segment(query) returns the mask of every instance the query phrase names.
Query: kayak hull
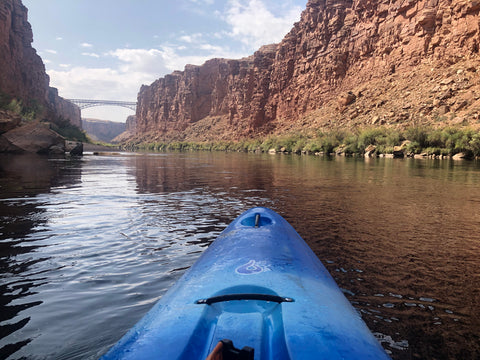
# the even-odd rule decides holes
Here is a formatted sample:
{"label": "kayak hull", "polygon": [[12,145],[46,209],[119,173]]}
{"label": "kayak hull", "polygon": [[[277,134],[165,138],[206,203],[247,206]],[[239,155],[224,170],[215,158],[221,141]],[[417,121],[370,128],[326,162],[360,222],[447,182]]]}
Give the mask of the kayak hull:
{"label": "kayak hull", "polygon": [[102,359],[155,359],[204,360],[220,340],[231,339],[237,348],[248,346],[254,349],[255,360],[326,359],[390,359],[343,294],[322,263],[298,234],[280,215],[266,208],[253,208],[240,216],[229,225],[183,276],[160,300],[145,317],[126,334]]}

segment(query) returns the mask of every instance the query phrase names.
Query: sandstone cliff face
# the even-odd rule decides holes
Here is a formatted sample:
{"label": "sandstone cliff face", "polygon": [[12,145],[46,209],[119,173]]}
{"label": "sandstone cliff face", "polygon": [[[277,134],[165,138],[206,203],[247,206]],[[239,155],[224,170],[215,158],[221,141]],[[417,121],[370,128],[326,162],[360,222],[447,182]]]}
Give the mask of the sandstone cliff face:
{"label": "sandstone cliff face", "polygon": [[126,126],[125,131],[132,132],[133,134],[136,130],[137,124],[137,120],[135,115],[131,115],[127,117],[126,122]]}
{"label": "sandstone cliff face", "polygon": [[41,59],[31,45],[33,38],[31,27],[27,20],[27,10],[20,1],[8,0],[3,0],[0,4],[0,65],[2,70],[0,73],[0,85],[3,92],[21,99],[34,99],[45,100],[45,92],[49,82],[48,76],[46,75],[44,65]]}
{"label": "sandstone cliff face", "polygon": [[[473,0],[400,0],[384,1],[362,0],[310,0],[300,20],[280,44],[263,47],[251,57],[238,60],[213,59],[200,66],[186,66],[185,71],[178,71],[141,88],[138,98],[136,139],[143,140],[193,137],[206,139],[233,138],[311,125],[310,114],[316,113],[318,126],[338,121],[345,117],[359,125],[390,117],[390,122],[412,121],[412,115],[436,117],[441,106],[454,109],[458,100],[454,96],[469,88],[475,92],[479,85],[471,75],[454,78],[457,64],[475,74],[479,59],[479,19],[480,2]],[[390,97],[407,96],[408,106],[405,110],[399,102],[384,114],[386,107],[378,104],[378,97],[393,87],[397,89]],[[462,110],[480,111],[475,94]],[[340,93],[351,91],[354,96],[349,101],[337,100]],[[358,98],[365,108],[345,109]],[[452,91],[450,103],[435,93]],[[429,88],[422,86],[426,81],[433,82]],[[432,101],[433,107],[425,106],[425,100]],[[320,113],[328,107],[327,113]]]}
{"label": "sandstone cliff face", "polygon": [[[238,60],[215,59],[208,61],[202,66],[187,65],[183,72],[178,71],[154,82],[151,86],[142,86],[138,97],[136,133],[175,132],[180,132],[202,119],[218,116],[228,119],[228,124],[233,127],[238,126],[241,121],[245,127],[240,132],[247,134],[266,124],[266,119],[274,118],[275,114],[265,109],[269,100],[270,76],[276,53],[277,45],[264,46],[251,57]],[[244,118],[249,121],[243,123]]]}
{"label": "sandstone cliff face", "polygon": [[35,103],[43,106],[44,112],[43,116],[50,120],[61,118],[68,120],[76,126],[81,127],[80,109],[64,99],[58,96],[57,90],[49,87],[49,78],[45,71],[44,64],[31,45],[33,40],[32,30],[27,18],[27,10],[20,0],[1,0],[0,5],[0,91],[8,96],[21,100],[27,106]]}
{"label": "sandstone cliff face", "polygon": [[347,90],[372,79],[388,75],[398,71],[407,73],[423,61],[427,60],[453,64],[465,57],[478,57],[479,12],[480,3],[466,0],[382,1],[359,0],[353,1],[332,1],[310,0],[301,20],[285,38],[280,46],[272,78],[272,83],[276,97],[272,102],[277,104],[279,117],[288,118],[316,108],[334,94],[337,89]]}
{"label": "sandstone cliff face", "polygon": [[81,112],[80,108],[76,105],[69,101],[59,96],[57,88],[49,87],[48,90],[48,108],[47,119],[53,119],[57,118],[67,120],[72,124],[82,129]]}

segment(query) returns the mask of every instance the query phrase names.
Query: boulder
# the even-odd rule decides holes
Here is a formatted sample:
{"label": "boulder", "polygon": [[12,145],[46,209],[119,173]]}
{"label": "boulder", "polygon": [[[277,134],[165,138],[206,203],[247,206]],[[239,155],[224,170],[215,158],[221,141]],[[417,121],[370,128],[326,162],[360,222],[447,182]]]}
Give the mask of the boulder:
{"label": "boulder", "polygon": [[51,155],[64,155],[65,153],[65,148],[61,146],[56,145],[52,145],[48,150],[48,154]]}
{"label": "boulder", "polygon": [[394,146],[393,154],[393,158],[405,158],[404,147],[400,146]]}
{"label": "boulder", "polygon": [[343,94],[339,96],[338,100],[338,104],[342,107],[345,107],[349,105],[355,101],[357,97],[356,96],[353,92],[349,91],[348,92]]}
{"label": "boulder", "polygon": [[8,111],[2,110],[0,110],[0,134],[2,134],[11,130],[12,130],[20,125],[21,121],[21,117],[18,115]]}
{"label": "boulder", "polygon": [[364,156],[367,157],[373,157],[376,151],[376,146],[374,145],[368,145],[366,149],[365,148],[365,152]]}
{"label": "boulder", "polygon": [[0,135],[0,153],[20,153],[24,152],[23,150],[13,144],[2,135]]}
{"label": "boulder", "polygon": [[66,141],[65,144],[65,152],[67,152],[74,156],[83,156],[83,144],[82,142]]}
{"label": "boulder", "polygon": [[50,129],[48,124],[34,122],[14,129],[4,134],[3,135],[6,140],[16,147],[26,152],[44,154],[50,153],[50,148],[57,146],[65,149],[65,139],[55,132]]}
{"label": "boulder", "polygon": [[458,153],[453,156],[452,157],[453,160],[468,160],[472,158],[472,156],[467,153],[466,153],[460,152],[462,153]]}

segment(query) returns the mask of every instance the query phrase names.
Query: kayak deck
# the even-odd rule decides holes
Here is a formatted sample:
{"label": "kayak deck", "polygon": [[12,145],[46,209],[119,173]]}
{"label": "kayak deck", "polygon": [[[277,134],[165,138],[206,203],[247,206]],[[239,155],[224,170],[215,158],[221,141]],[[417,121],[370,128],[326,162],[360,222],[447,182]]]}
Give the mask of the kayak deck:
{"label": "kayak deck", "polygon": [[228,338],[239,348],[246,346],[254,348],[255,360],[326,359],[390,359],[350,304],[324,266],[299,235],[280,215],[266,208],[255,208],[246,212],[231,223],[175,285],[170,289],[145,317],[106,354],[102,359],[206,359],[220,341]]}

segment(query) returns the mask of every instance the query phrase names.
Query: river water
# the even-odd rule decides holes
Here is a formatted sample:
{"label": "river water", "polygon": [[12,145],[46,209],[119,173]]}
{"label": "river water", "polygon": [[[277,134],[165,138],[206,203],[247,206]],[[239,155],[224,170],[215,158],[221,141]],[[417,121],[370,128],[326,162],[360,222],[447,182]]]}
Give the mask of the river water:
{"label": "river water", "polygon": [[80,159],[52,159],[34,156],[0,156],[0,359],[96,359],[136,323],[236,216],[253,206],[269,206],[286,218],[313,249],[393,359],[480,359],[480,164],[476,162],[457,162],[442,160],[327,158],[308,156],[224,153],[169,153],[165,154],[139,154],[87,155]]}

